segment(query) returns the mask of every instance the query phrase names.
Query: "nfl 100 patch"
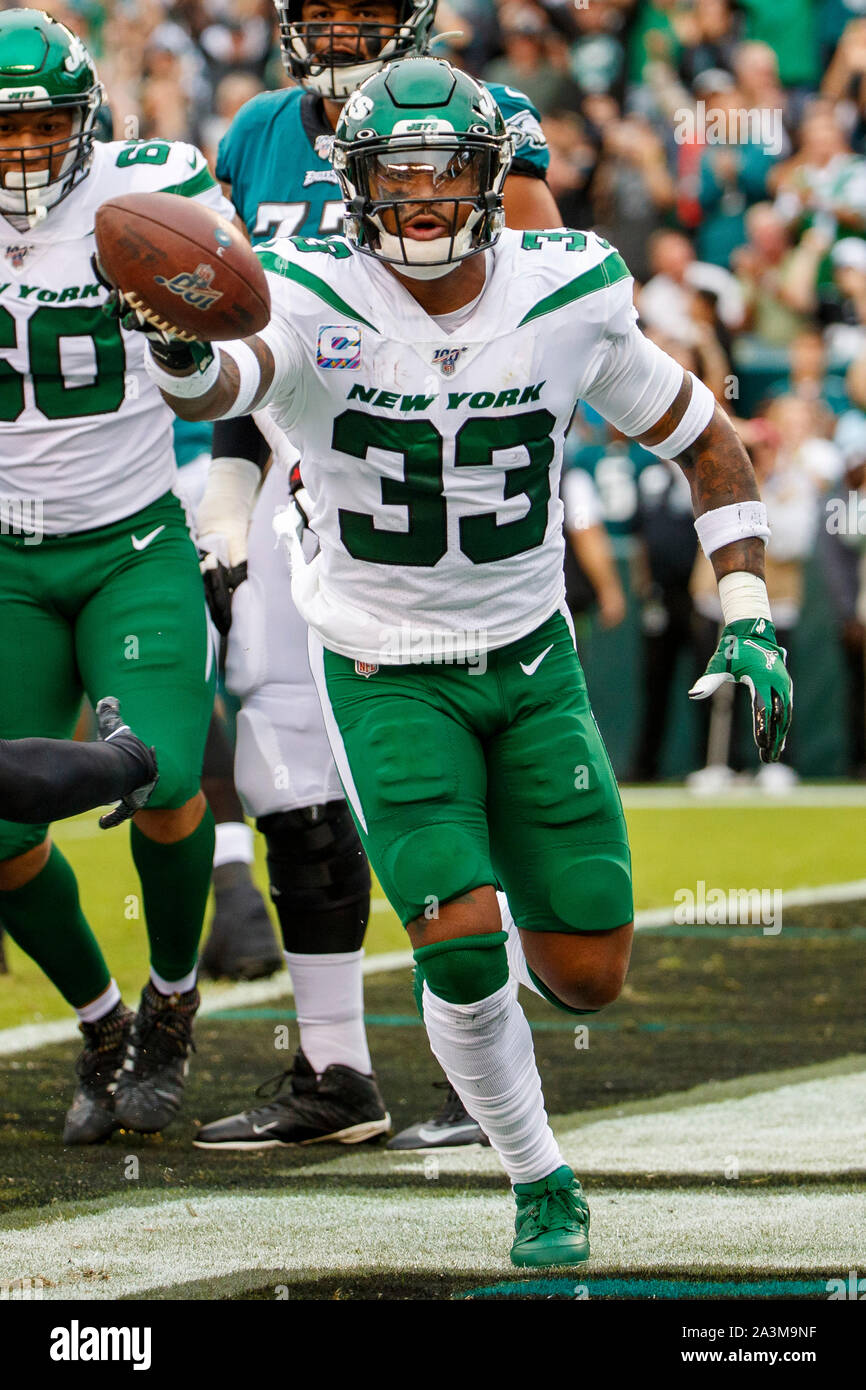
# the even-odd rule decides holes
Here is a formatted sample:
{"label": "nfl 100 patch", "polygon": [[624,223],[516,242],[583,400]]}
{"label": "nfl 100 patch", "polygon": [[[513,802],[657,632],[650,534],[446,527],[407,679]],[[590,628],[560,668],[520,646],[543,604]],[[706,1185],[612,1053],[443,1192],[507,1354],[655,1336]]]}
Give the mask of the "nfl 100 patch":
{"label": "nfl 100 patch", "polygon": [[317,366],[324,369],[340,369],[357,370],[361,364],[361,327],[357,325],[325,325],[319,327],[317,347]]}
{"label": "nfl 100 patch", "polygon": [[439,368],[443,375],[448,376],[453,375],[459,361],[466,348],[462,346],[448,346],[436,348],[433,353],[432,360],[433,365]]}

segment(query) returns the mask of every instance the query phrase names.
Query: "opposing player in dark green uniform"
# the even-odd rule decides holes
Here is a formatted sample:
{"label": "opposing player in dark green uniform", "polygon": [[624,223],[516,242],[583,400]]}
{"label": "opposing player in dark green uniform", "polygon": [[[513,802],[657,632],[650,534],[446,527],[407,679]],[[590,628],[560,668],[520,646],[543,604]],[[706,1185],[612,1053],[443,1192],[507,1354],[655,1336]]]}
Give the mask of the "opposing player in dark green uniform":
{"label": "opposing player in dark green uniform", "polygon": [[[327,742],[306,656],[306,627],[295,612],[285,568],[274,550],[270,516],[286,499],[285,473],[275,467],[263,486],[248,537],[244,521],[224,541],[234,566],[247,560],[252,581],[238,590],[228,642],[227,679],[242,702],[235,769],[237,788],[267,841],[269,872],[300,1022],[301,1048],[285,1091],[269,1104],[206,1125],[195,1142],[206,1148],[251,1148],[340,1133],[345,1142],[378,1135],[386,1125],[386,1111],[374,1079],[363,1025],[362,946],[369,908],[369,877]],[[257,96],[241,109],[220,145],[216,169],[256,244],[275,235],[324,236],[342,231],[344,206],[329,155],[344,98],[367,76],[395,58],[422,52],[429,42],[436,0],[278,0],[283,60],[298,86]],[[559,227],[561,219],[545,179],[549,157],[537,110],[521,92],[491,85],[515,151],[504,189],[506,221],[515,228]],[[441,1111],[392,1139],[391,1147],[414,1149],[486,1142],[482,1131],[449,1087]],[[260,435],[248,422],[231,420],[214,425],[215,468],[230,477],[245,473],[255,489]],[[280,782],[279,765],[294,770],[291,786]],[[259,634],[269,634],[265,652]]]}

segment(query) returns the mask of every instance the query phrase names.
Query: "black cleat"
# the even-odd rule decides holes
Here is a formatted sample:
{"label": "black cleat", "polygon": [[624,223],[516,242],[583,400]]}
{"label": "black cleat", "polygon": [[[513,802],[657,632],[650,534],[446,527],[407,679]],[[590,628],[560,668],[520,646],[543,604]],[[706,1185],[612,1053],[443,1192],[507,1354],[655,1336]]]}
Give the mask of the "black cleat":
{"label": "black cleat", "polygon": [[94,1023],[80,1023],[79,1027],[86,1043],[75,1064],[79,1080],[65,1120],[62,1142],[66,1145],[80,1145],[100,1143],[107,1139],[118,1126],[114,1109],[114,1095],[116,1080],[123,1062],[134,1014],[121,1001],[103,1018]]}
{"label": "black cleat", "polygon": [[202,974],[214,979],[250,980],[270,976],[282,968],[283,960],[263,897],[252,881],[246,864],[225,864],[214,869],[213,880],[216,908],[209,935],[200,957],[199,967]]}
{"label": "black cleat", "polygon": [[445,1080],[433,1083],[437,1088],[446,1090],[447,1094],[443,1106],[432,1118],[417,1123],[403,1130],[388,1142],[387,1149],[394,1151],[429,1150],[474,1145],[490,1146],[490,1142],[478,1124],[467,1112],[460,1098],[449,1082]]}
{"label": "black cleat", "polygon": [[[328,1141],[346,1144],[355,1144],[377,1140],[390,1129],[390,1121],[374,1074],[365,1075],[345,1065],[332,1064],[318,1077],[299,1048],[292,1069],[258,1088],[256,1095],[269,1098],[259,1107],[214,1121],[200,1129],[193,1143],[198,1147],[210,1150],[253,1150],[292,1145],[306,1145]],[[288,1080],[289,1093],[278,1094]]]}
{"label": "black cleat", "polygon": [[139,1009],[132,1024],[129,1040],[115,1090],[115,1115],[117,1126],[143,1133],[157,1132],[165,1127],[180,1109],[188,1066],[189,1051],[194,1049],[191,1025],[201,1000],[196,987],[182,994],[163,997],[150,981],[142,992]]}

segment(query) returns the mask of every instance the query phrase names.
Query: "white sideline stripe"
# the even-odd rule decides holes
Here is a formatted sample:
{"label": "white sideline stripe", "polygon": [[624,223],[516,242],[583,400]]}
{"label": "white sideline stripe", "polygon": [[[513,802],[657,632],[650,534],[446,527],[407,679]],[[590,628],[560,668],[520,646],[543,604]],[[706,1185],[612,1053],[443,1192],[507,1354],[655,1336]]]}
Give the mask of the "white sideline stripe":
{"label": "white sideline stripe", "polygon": [[[619,787],[625,809],[642,810],[744,808],[752,810],[775,810],[787,807],[827,807],[866,806],[866,784],[836,783],[816,786],[795,786],[782,795],[775,796],[764,793],[754,786],[736,786],[707,795],[692,792],[685,786],[663,787]],[[58,841],[104,837],[95,814],[91,820],[77,819],[57,824],[51,832]]]}
{"label": "white sideline stripe", "polygon": [[[428,1191],[371,1193],[285,1193],[215,1193],[190,1188],[181,1196],[139,1206],[120,1202],[90,1215],[70,1216],[0,1233],[0,1262],[20,1278],[43,1279],[42,1300],[114,1300],[162,1289],[183,1291],[182,1286],[199,1282],[198,1297],[213,1297],[214,1281],[239,1275],[236,1288],[252,1287],[260,1270],[264,1288],[316,1275],[347,1278],[355,1271],[454,1273],[484,1273],[480,1282],[516,1278],[507,1256],[513,1232],[513,1201],[503,1180],[503,1191],[452,1195],[427,1182]],[[733,1267],[741,1274],[776,1271],[807,1272],[824,1279],[861,1266],[861,1193],[779,1191],[768,1202],[766,1193],[732,1188],[650,1193],[624,1189],[594,1191],[592,1277],[657,1269],[672,1273]]]}
{"label": "white sideline stripe", "polygon": [[[283,971],[268,980],[246,982],[228,986],[204,985],[200,1017],[222,1010],[249,1007],[292,996],[291,982]],[[78,1036],[77,1024],[71,1019],[20,1025],[0,1031],[0,1056],[14,1055],[54,1043],[66,1042]],[[844,883],[797,889],[783,893],[782,910],[797,907],[866,900],[866,879]],[[413,967],[412,951],[404,950],[378,954],[368,957],[363,964],[364,976]],[[671,925],[673,920],[674,905],[668,907],[640,910],[635,914],[635,930]],[[373,898],[370,905],[373,914],[392,910],[385,898]]]}
{"label": "white sideline stripe", "polygon": [[[251,1007],[294,995],[287,972],[281,971],[278,975],[267,980],[244,982],[229,986],[203,985],[203,1000],[199,1013],[200,1018],[225,1009]],[[0,1031],[0,1056],[26,1052],[49,1044],[65,1042],[79,1036],[76,1022],[73,1018],[21,1025]],[[411,967],[413,960],[411,951],[398,951],[373,955],[363,962],[363,974],[370,975]]]}
{"label": "white sideline stripe", "polygon": [[692,791],[687,786],[664,787],[619,787],[625,809],[643,810],[745,808],[752,810],[784,809],[788,807],[827,807],[866,806],[866,783],[837,783],[814,786],[806,785],[795,786],[782,794],[771,794],[754,785],[737,785],[708,794]]}

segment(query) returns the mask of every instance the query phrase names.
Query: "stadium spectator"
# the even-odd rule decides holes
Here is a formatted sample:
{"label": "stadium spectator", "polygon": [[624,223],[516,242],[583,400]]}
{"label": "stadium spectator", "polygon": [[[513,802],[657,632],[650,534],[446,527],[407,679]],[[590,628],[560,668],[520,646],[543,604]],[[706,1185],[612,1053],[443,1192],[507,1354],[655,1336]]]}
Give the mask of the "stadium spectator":
{"label": "stadium spectator", "polygon": [[676,199],[675,185],[667,166],[664,147],[647,120],[637,115],[608,123],[603,134],[602,151],[593,181],[593,198],[594,224],[597,230],[617,246],[638,281],[645,280],[650,270],[647,245]]}
{"label": "stadium spectator", "polygon": [[570,59],[570,72],[583,93],[609,93],[621,102],[624,92],[625,66],[625,47],[622,36],[623,11],[609,0],[593,0],[593,4],[588,4],[574,10],[577,33],[571,46]]}
{"label": "stadium spectator", "polygon": [[721,267],[698,262],[691,242],[683,233],[664,229],[652,235],[649,248],[650,265],[653,275],[638,293],[638,308],[645,324],[679,343],[693,347],[701,333],[692,316],[692,307],[696,290],[706,291],[716,296],[719,319],[729,331],[739,328],[743,319],[744,309],[741,295],[735,277]]}
{"label": "stadium spectator", "polygon": [[798,333],[809,326],[808,304],[802,293],[802,277],[810,278],[810,271],[794,251],[791,236],[785,223],[770,203],[762,202],[751,207],[745,215],[746,240],[732,255],[732,264],[744,301],[745,317],[743,326],[755,339],[758,348],[787,347]]}
{"label": "stadium spectator", "polygon": [[604,525],[604,513],[597,490],[588,472],[577,466],[563,472],[562,493],[565,532],[567,541],[565,556],[566,599],[579,633],[582,628],[581,619],[596,605],[601,628],[611,628],[620,624],[626,615],[626,600],[610,539]]}
{"label": "stadium spectator", "polygon": [[781,217],[798,232],[811,225],[820,229],[831,241],[851,234],[866,235],[866,160],[852,151],[838,111],[830,101],[817,100],[809,106],[800,127],[800,142],[798,152],[775,169],[769,182],[777,189],[776,206]]}
{"label": "stadium spectator", "polygon": [[790,395],[816,406],[822,411],[827,435],[832,433],[834,422],[828,417],[841,415],[850,405],[844,376],[828,371],[828,351],[822,332],[817,327],[804,327],[790,344],[790,362],[788,374],[770,385],[768,396]]}
{"label": "stadium spectator", "polygon": [[683,50],[679,65],[679,76],[688,87],[693,88],[696,78],[703,72],[713,69],[733,70],[737,39],[738,21],[728,0],[696,0],[692,14],[692,25],[688,46]]}
{"label": "stadium spectator", "polygon": [[[715,70],[701,75],[695,90],[718,122],[719,132],[727,137],[723,142],[708,143],[700,161],[698,195],[703,217],[697,230],[696,251],[701,260],[727,267],[735,250],[745,239],[745,214],[748,207],[762,200],[767,194],[767,175],[777,156],[772,152],[773,122],[763,122],[764,109],[750,110],[740,90],[728,74]],[[781,133],[781,114],[777,124]]]}
{"label": "stadium spectator", "polygon": [[841,654],[846,688],[846,720],[845,761],[847,774],[854,779],[866,779],[866,576],[863,571],[866,552],[866,417],[860,410],[851,410],[840,418],[834,440],[841,453],[845,470],[840,484],[825,501],[824,523],[818,533],[818,554],[831,605],[834,633]]}
{"label": "stadium spectator", "polygon": [[[739,424],[750,454],[767,511],[773,541],[766,554],[766,582],[779,643],[791,653],[803,603],[805,565],[814,550],[821,518],[821,501],[826,488],[840,477],[843,465],[839,449],[821,433],[821,406],[787,395],[771,402],[762,418]],[[736,701],[732,706],[726,689],[714,696],[706,729],[707,759],[702,775],[692,780],[697,789],[715,789],[748,764],[743,755],[744,728]],[[698,664],[706,651],[715,649],[722,612],[711,586],[714,574],[702,552],[697,558],[690,585],[697,615]],[[781,763],[767,774],[763,764],[756,779],[767,791],[784,793],[797,780],[791,764],[790,740]]]}
{"label": "stadium spectator", "polygon": [[630,778],[642,782],[656,781],[660,775],[662,754],[674,690],[674,679],[682,652],[688,654],[690,672],[694,663],[693,614],[689,583],[698,547],[689,486],[682,471],[673,463],[655,460],[638,475],[637,546],[633,566],[635,594],[641,605],[641,685],[644,700]]}
{"label": "stadium spectator", "polygon": [[597,163],[597,147],[590,135],[587,123],[573,112],[554,112],[543,121],[550,154],[547,181],[566,226],[581,228],[593,226],[592,184]]}
{"label": "stadium spectator", "polygon": [[541,113],[564,109],[578,110],[581,92],[569,73],[557,69],[550,61],[554,35],[546,15],[534,5],[518,3],[502,7],[500,18],[504,55],[487,63],[481,74],[485,81],[510,86],[526,94]]}

